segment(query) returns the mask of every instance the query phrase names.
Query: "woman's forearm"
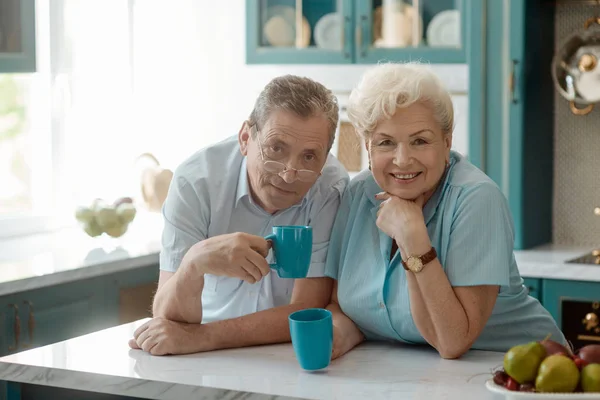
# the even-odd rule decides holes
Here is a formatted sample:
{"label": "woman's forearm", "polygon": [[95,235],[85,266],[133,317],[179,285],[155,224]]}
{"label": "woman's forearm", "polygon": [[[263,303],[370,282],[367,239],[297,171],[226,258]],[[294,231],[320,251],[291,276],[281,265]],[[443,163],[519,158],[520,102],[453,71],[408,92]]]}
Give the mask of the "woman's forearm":
{"label": "woman's forearm", "polygon": [[202,319],[202,308],[201,297],[204,284],[204,276],[201,274],[194,274],[188,266],[182,263],[178,271],[161,286],[156,293],[153,302],[153,316],[180,322],[193,323],[201,323]]}
{"label": "woman's forearm", "polygon": [[[425,339],[436,348],[443,358],[457,358],[469,349],[473,340],[473,335],[467,313],[455,293],[446,276],[438,259],[431,261],[419,274],[406,271],[410,286],[418,288],[421,296],[423,306],[411,308],[415,322],[419,320],[424,328],[421,332]],[[431,324],[426,324],[428,319]]]}
{"label": "woman's forearm", "polygon": [[407,281],[410,303],[410,309],[413,320],[417,328],[423,337],[433,346],[437,348],[437,342],[435,328],[425,304],[421,291],[413,274],[407,271]]}

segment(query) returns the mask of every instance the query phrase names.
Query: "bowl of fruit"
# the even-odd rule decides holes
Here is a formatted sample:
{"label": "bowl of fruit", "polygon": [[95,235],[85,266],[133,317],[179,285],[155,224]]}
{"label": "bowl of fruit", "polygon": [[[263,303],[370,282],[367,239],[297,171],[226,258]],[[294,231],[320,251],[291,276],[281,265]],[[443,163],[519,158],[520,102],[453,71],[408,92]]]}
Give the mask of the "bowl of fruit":
{"label": "bowl of fruit", "polygon": [[104,233],[114,238],[122,236],[127,230],[129,225],[134,219],[136,215],[136,209],[131,198],[127,197],[116,199],[111,205],[100,199],[95,199],[89,207],[78,207],[75,213],[75,217],[79,222],[84,230],[89,236],[94,237],[99,236]]}
{"label": "bowl of fruit", "polygon": [[503,367],[494,372],[493,379],[486,381],[486,387],[492,392],[503,395],[507,399],[559,399],[566,400],[587,399],[600,399],[600,345],[594,344],[585,346],[575,352],[559,343],[547,338],[541,341],[532,342],[515,346],[508,350],[504,356]]}

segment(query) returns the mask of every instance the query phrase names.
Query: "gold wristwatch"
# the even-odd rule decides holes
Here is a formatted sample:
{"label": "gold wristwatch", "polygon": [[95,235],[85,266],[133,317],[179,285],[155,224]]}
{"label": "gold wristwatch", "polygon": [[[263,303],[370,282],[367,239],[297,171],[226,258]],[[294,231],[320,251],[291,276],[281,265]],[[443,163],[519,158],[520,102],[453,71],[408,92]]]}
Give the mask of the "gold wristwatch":
{"label": "gold wristwatch", "polygon": [[402,261],[402,264],[405,270],[410,271],[417,273],[421,272],[425,265],[432,261],[437,257],[437,252],[433,246],[429,251],[424,254],[420,256],[410,256],[406,261]]}

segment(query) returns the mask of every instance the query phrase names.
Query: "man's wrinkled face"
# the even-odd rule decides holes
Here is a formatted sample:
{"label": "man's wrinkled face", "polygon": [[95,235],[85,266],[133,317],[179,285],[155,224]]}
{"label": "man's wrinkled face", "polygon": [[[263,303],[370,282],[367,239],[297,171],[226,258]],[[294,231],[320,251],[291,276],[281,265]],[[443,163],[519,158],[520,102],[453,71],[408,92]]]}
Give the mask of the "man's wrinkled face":
{"label": "man's wrinkled face", "polygon": [[274,111],[263,126],[251,127],[245,122],[239,134],[240,151],[247,157],[248,179],[253,200],[270,214],[290,207],[300,202],[318,178],[327,159],[329,143],[329,123],[325,117],[302,118],[288,111]]}

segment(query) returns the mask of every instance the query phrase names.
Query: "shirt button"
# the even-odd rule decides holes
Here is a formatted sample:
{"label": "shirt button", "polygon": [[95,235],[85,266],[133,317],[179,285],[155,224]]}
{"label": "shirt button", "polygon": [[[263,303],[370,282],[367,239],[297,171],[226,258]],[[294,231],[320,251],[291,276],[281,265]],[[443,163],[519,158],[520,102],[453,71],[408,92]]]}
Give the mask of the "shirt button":
{"label": "shirt button", "polygon": [[384,307],[385,309],[385,304],[383,302],[379,302],[379,307],[383,309]]}

